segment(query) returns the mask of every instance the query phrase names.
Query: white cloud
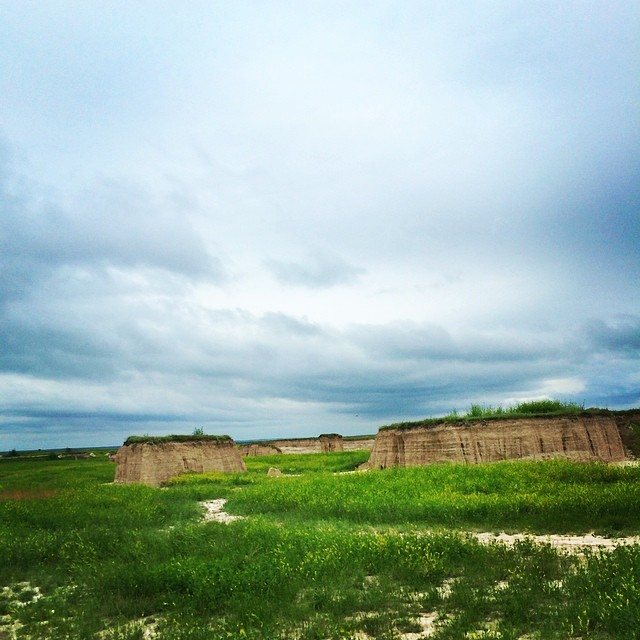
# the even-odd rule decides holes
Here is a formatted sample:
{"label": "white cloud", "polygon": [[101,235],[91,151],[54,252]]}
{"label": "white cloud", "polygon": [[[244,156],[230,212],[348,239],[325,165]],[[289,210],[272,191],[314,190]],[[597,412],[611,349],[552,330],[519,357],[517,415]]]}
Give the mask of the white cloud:
{"label": "white cloud", "polygon": [[555,379],[549,379],[544,381],[545,397],[556,398],[559,396],[569,395],[574,396],[581,393],[587,388],[584,380],[577,378],[559,378]]}
{"label": "white cloud", "polygon": [[254,436],[279,435],[278,431],[375,429],[379,421],[419,417],[483,402],[559,394],[582,402],[628,406],[637,400],[638,303],[637,299],[640,166],[636,118],[640,14],[635,3],[621,2],[614,8],[499,4],[477,1],[462,7],[435,3],[309,4],[214,5],[197,1],[185,5],[114,2],[107,8],[53,1],[33,12],[25,2],[4,3],[0,25],[3,105],[0,207],[0,370],[5,386],[0,446],[20,446],[21,437],[61,444],[89,420],[93,429],[117,439],[133,425],[148,430],[189,429],[202,423]]}

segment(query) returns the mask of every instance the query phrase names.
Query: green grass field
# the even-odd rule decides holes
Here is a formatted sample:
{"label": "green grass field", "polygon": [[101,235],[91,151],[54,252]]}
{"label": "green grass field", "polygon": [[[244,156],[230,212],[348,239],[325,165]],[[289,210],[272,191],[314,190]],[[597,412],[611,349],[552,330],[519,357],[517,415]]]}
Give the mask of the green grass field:
{"label": "green grass field", "polygon": [[[434,465],[430,467],[346,474],[367,459],[368,451],[247,459],[247,474],[184,475],[165,488],[111,484],[115,468],[104,456],[80,460],[0,460],[0,638],[195,639],[263,638],[267,639],[416,638],[432,621],[431,639],[493,638],[498,639],[637,638],[640,625],[640,546],[570,555],[528,540],[509,547],[502,544],[481,545],[464,531],[587,532],[640,534],[640,468],[558,462],[508,462],[479,466]],[[247,516],[228,525],[202,521],[201,500],[226,497],[228,511]],[[268,466],[276,466],[291,477],[266,477]]]}

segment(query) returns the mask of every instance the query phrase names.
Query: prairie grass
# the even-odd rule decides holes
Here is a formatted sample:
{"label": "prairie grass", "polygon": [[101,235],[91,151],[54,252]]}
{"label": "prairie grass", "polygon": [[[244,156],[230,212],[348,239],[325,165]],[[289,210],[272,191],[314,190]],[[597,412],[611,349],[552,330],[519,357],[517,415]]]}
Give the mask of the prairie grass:
{"label": "prairie grass", "polygon": [[396,423],[382,427],[384,429],[411,428],[417,426],[425,426],[438,424],[444,422],[465,422],[477,420],[534,417],[546,417],[583,414],[606,414],[609,410],[593,408],[585,410],[584,405],[556,400],[545,399],[535,401],[523,402],[507,407],[493,407],[489,405],[472,404],[466,412],[460,414],[456,409],[441,417],[424,419],[419,421]]}
{"label": "prairie grass", "polygon": [[129,445],[138,444],[160,444],[170,442],[218,442],[216,443],[232,442],[231,436],[225,435],[205,435],[202,429],[196,429],[193,434],[189,435],[181,434],[176,434],[161,436],[141,435],[143,436],[131,435],[126,439],[125,444]]}
{"label": "prairie grass", "polygon": [[[0,638],[131,640],[147,637],[181,640],[245,638],[292,639],[400,638],[404,632],[420,630],[419,619],[430,614],[436,620],[432,638],[584,638],[632,640],[640,627],[640,547],[634,546],[576,556],[525,540],[510,548],[501,544],[482,545],[460,530],[467,528],[501,528],[503,522],[532,531],[551,531],[556,517],[563,532],[603,526],[638,534],[638,469],[587,464],[551,463],[504,463],[475,467],[450,465],[359,474],[334,474],[357,467],[365,453],[343,453],[247,459],[247,474],[185,476],[165,489],[109,484],[115,468],[104,459],[0,463],[0,517]],[[232,524],[202,523],[198,499],[227,496],[229,510],[249,516]],[[294,477],[266,477],[267,466],[278,466]]]}
{"label": "prairie grass", "polygon": [[580,464],[558,460],[536,462],[509,461],[482,465],[437,464],[425,467],[372,470],[366,473],[335,475],[329,474],[288,478],[274,478],[269,482],[260,482],[230,496],[229,509],[242,514],[258,513],[312,520],[337,519],[363,525],[407,525],[433,528],[518,531],[534,533],[582,533],[590,531],[617,535],[640,532],[640,467],[599,464]]}
{"label": "prairie grass", "polygon": [[[465,418],[487,418],[508,416],[509,417],[520,417],[530,415],[551,415],[574,414],[585,411],[584,405],[578,405],[577,403],[560,401],[551,399],[542,399],[533,401],[523,402],[507,407],[493,407],[489,405],[472,404],[467,412],[460,417]],[[447,417],[459,417],[454,413]]]}

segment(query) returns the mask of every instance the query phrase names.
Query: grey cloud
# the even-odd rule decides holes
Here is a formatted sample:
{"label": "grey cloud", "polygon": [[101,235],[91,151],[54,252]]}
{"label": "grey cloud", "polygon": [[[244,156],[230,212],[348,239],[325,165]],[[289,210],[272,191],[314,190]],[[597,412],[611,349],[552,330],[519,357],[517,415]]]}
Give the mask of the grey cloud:
{"label": "grey cloud", "polygon": [[[255,437],[266,436],[272,421],[282,431],[296,419],[286,406],[323,407],[323,427],[367,419],[370,431],[387,422],[439,415],[477,401],[496,403],[531,392],[548,379],[563,376],[583,376],[588,389],[578,397],[564,395],[568,399],[597,404],[599,382],[591,392],[590,382],[609,380],[610,396],[625,400],[633,398],[632,374],[635,369],[633,358],[608,370],[596,357],[586,361],[561,334],[519,343],[511,337],[493,357],[492,348],[499,343],[499,331],[487,340],[476,334],[453,333],[435,325],[423,327],[399,323],[375,326],[353,326],[343,330],[321,326],[282,313],[257,316],[246,312],[223,310],[193,315],[194,310],[175,303],[164,308],[162,325],[142,307],[122,307],[119,314],[105,315],[103,326],[93,326],[95,307],[91,304],[70,334],[59,340],[50,332],[47,313],[39,318],[39,332],[22,336],[32,342],[22,355],[33,359],[19,370],[37,379],[52,377],[62,380],[70,358],[77,357],[70,377],[101,392],[100,411],[89,396],[80,408],[74,395],[58,397],[54,406],[25,401],[13,405],[7,397],[0,412],[5,423],[49,425],[67,423],[70,433],[86,424],[109,424],[113,433],[143,428],[166,431],[168,423],[184,428],[204,422],[225,431],[250,428]],[[131,408],[123,411],[122,399],[108,400],[119,387]],[[269,408],[274,402],[278,408],[275,415]],[[101,376],[92,376],[92,370],[100,370]],[[13,369],[3,362],[5,373]],[[89,341],[85,355],[81,346]],[[410,347],[414,341],[417,358]]]}
{"label": "grey cloud", "polygon": [[385,325],[358,325],[350,328],[349,333],[354,342],[364,349],[382,359],[387,359],[392,362],[400,359],[423,360],[427,359],[432,360],[451,358],[455,359],[459,354],[459,350],[450,334],[444,327],[430,323],[419,323],[404,321],[399,321]]}
{"label": "grey cloud", "polygon": [[324,336],[324,331],[320,326],[305,319],[299,319],[283,313],[275,313],[271,312],[264,315],[263,321],[266,326],[272,329],[274,333],[286,336],[288,338],[302,338],[314,336]]}
{"label": "grey cloud", "polygon": [[265,260],[265,265],[279,282],[284,285],[305,287],[312,289],[323,289],[355,282],[359,276],[363,274],[364,270],[351,265],[339,257],[326,255],[316,255],[302,261],[285,261],[273,259]]}
{"label": "grey cloud", "polygon": [[409,321],[397,321],[382,325],[355,325],[349,328],[348,335],[353,342],[377,357],[391,362],[406,361],[417,361],[436,362],[440,361],[463,362],[469,365],[487,363],[519,363],[551,359],[568,339],[563,333],[538,331],[534,337],[523,323],[516,332],[497,328],[483,330],[468,328],[456,337],[442,325],[433,323]]}
{"label": "grey cloud", "polygon": [[640,353],[640,316],[627,315],[609,321],[599,320],[593,320],[587,323],[585,327],[587,337],[590,345],[596,349],[604,351],[626,353],[630,355]]}
{"label": "grey cloud", "polygon": [[24,295],[36,282],[48,280],[56,270],[71,268],[101,270],[110,266],[127,269],[153,268],[191,278],[202,278],[218,283],[226,277],[220,260],[210,254],[187,217],[172,212],[163,201],[155,203],[143,191],[117,183],[102,184],[83,195],[68,211],[50,195],[41,193],[24,178],[15,179],[6,167],[0,169],[0,206],[4,214],[0,217],[0,271],[3,283],[1,296],[10,298]]}
{"label": "grey cloud", "polygon": [[375,429],[380,421],[417,418],[484,402],[551,394],[595,404],[627,406],[638,399],[638,282],[640,278],[640,169],[637,119],[640,10],[635,2],[592,4],[584,12],[558,3],[358,3],[219,5],[200,1],[156,11],[150,2],[89,4],[71,14],[65,2],[53,0],[36,13],[17,0],[8,3],[0,33],[11,46],[0,48],[3,133],[25,165],[0,147],[0,427],[19,446],[21,431],[60,440],[86,425],[119,435],[129,422],[144,430],[189,429],[204,423],[262,436],[307,430]]}
{"label": "grey cloud", "polygon": [[49,421],[92,423],[103,421],[107,419],[111,422],[137,423],[140,422],[174,422],[176,418],[166,413],[131,413],[108,411],[110,412],[72,410],[66,409],[58,410],[49,408],[45,409],[23,408],[25,409],[15,409],[3,411],[4,415],[16,415],[45,423]]}
{"label": "grey cloud", "polygon": [[60,329],[44,325],[36,326],[0,319],[0,371],[62,379],[67,378],[81,377],[87,380],[108,378],[114,375],[118,369],[113,350],[102,344],[99,336],[91,333]]}
{"label": "grey cloud", "polygon": [[[293,400],[343,405],[343,410],[378,417],[388,417],[396,413],[406,416],[418,416],[422,413],[432,413],[445,404],[445,411],[463,395],[472,400],[482,394],[509,396],[554,374],[560,359],[566,369],[571,368],[574,356],[570,346],[560,353],[544,343],[529,342],[528,347],[504,344],[492,355],[492,346],[499,344],[498,334],[490,342],[474,335],[454,337],[438,326],[409,327],[398,324],[371,326],[353,326],[344,331],[330,330],[299,331],[298,320],[280,317],[275,327],[272,318],[250,318],[247,332],[260,334],[260,340],[272,347],[263,363],[255,359],[250,362],[251,371],[248,389],[258,397],[285,397]],[[283,327],[292,326],[293,342]],[[237,373],[247,377],[247,371]]]}

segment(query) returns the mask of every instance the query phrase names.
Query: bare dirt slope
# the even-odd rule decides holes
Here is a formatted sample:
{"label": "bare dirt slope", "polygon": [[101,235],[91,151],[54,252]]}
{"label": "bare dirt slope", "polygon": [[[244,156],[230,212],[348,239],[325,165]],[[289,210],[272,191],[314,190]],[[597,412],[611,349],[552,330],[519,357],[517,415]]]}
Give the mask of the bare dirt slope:
{"label": "bare dirt slope", "polygon": [[623,461],[626,455],[615,420],[611,416],[573,415],[567,416],[497,419],[455,423],[450,422],[404,427],[382,429],[378,432],[368,465],[369,468],[385,468],[393,466],[418,466],[439,462],[481,463],[510,459],[537,459],[562,458],[580,461],[598,460],[606,462]]}
{"label": "bare dirt slope", "polygon": [[125,443],[118,451],[114,457],[117,467],[114,482],[119,483],[142,483],[154,486],[159,486],[170,478],[187,472],[202,473],[211,471],[232,472],[246,471],[246,467],[235,442],[230,439],[224,440],[210,440],[182,442],[139,442],[131,444]]}

